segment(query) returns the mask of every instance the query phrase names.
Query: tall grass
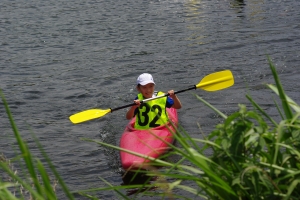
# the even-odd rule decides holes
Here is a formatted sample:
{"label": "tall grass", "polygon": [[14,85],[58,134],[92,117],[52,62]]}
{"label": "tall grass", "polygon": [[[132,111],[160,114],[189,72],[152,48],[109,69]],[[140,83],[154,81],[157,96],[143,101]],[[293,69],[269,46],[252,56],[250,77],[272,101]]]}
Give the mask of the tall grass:
{"label": "tall grass", "polygon": [[[16,170],[14,172],[13,168],[12,163],[2,155],[0,161],[0,166],[7,174],[10,177],[8,182],[4,180],[0,180],[0,199],[6,200],[15,199],[57,199],[55,190],[56,182],[51,182],[49,175],[44,165],[40,160],[36,158],[34,159],[26,143],[22,138],[14,122],[13,117],[11,113],[5,98],[1,90],[0,91],[0,95],[4,104],[7,115],[9,120],[20,151],[20,155],[17,155],[15,159],[21,159],[21,163],[24,162],[26,170],[27,170],[25,175],[19,175]],[[50,168],[56,179],[62,188],[68,199],[74,199],[72,193],[68,189],[64,182],[55,169],[49,158],[38,141],[36,139],[36,142],[40,150],[48,164],[49,169]]]}
{"label": "tall grass", "polygon": [[[269,63],[276,85],[266,85],[279,96],[280,102],[274,102],[278,110],[278,115],[282,117],[281,121],[277,121],[267,114],[255,101],[250,95],[246,96],[252,105],[253,109],[247,109],[245,105],[238,105],[238,111],[228,116],[198,96],[197,98],[223,118],[224,122],[217,125],[215,129],[203,139],[191,138],[180,126],[177,130],[175,136],[178,145],[169,144],[173,150],[160,159],[151,159],[154,166],[162,168],[145,171],[139,170],[127,173],[132,175],[128,180],[129,184],[115,186],[100,177],[108,186],[103,188],[93,188],[75,192],[91,199],[98,199],[90,192],[112,190],[122,199],[132,199],[147,195],[156,196],[163,199],[227,199],[233,200],[250,199],[299,199],[300,193],[300,122],[299,118],[300,112],[300,107],[290,98],[285,93],[275,68],[269,58]],[[26,144],[22,139],[15,125],[4,97],[0,91],[8,115],[21,152],[19,157],[23,159],[30,179],[17,175],[3,155],[0,161],[0,166],[10,177],[9,181],[0,180],[0,199],[15,199],[28,197],[21,191],[26,190],[32,199],[57,199],[53,185],[43,164],[32,156]],[[71,193],[58,174],[40,145],[36,141],[47,162],[49,168],[63,189],[68,199],[74,199]],[[100,141],[85,139],[87,141],[93,142],[119,150],[129,151]],[[171,162],[166,157],[175,155],[179,160]],[[206,156],[205,152],[209,150],[213,154]],[[143,178],[145,182],[136,181]],[[183,196],[181,190],[188,194]],[[143,157],[135,152],[130,153]],[[157,177],[156,180],[150,177]],[[15,195],[12,191],[17,191]]]}

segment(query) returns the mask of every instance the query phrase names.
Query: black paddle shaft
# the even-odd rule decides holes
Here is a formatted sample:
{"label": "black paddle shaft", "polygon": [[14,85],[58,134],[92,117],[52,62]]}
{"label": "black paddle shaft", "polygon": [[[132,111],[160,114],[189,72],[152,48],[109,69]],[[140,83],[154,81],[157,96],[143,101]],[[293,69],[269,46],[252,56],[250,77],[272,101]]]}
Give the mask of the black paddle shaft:
{"label": "black paddle shaft", "polygon": [[[111,109],[111,112],[119,110],[124,108],[129,107],[136,105],[135,103],[130,103],[132,104],[129,104],[115,108]],[[169,96],[169,94],[165,94],[165,95],[155,97],[146,99],[140,102],[142,103],[153,100],[164,97]],[[190,90],[197,89],[196,85],[194,85],[194,86],[187,89],[181,90],[174,92],[174,94],[176,94],[184,92]]]}
{"label": "black paddle shaft", "polygon": [[[194,86],[187,89],[181,90],[174,92],[174,94],[182,93],[183,92],[195,89],[196,91],[197,88],[195,84]],[[170,94],[166,95],[169,96],[169,95]]]}

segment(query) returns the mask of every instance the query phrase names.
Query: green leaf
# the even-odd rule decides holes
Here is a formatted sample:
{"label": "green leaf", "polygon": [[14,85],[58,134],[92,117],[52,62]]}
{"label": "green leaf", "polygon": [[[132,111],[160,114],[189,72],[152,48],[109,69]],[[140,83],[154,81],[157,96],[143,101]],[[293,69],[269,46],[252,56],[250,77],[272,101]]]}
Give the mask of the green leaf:
{"label": "green leaf", "polygon": [[[300,113],[300,106],[288,96],[285,94],[284,94],[287,101],[289,105],[293,108],[295,112]],[[278,90],[275,86],[271,84],[267,84],[268,87],[272,90],[278,95],[280,95]]]}
{"label": "green leaf", "polygon": [[287,119],[292,119],[293,115],[287,99],[283,88],[281,84],[280,80],[276,71],[275,67],[271,61],[270,57],[268,57],[269,64],[272,72],[273,74],[274,80],[275,80],[279,95],[279,96],[281,100],[282,105]]}

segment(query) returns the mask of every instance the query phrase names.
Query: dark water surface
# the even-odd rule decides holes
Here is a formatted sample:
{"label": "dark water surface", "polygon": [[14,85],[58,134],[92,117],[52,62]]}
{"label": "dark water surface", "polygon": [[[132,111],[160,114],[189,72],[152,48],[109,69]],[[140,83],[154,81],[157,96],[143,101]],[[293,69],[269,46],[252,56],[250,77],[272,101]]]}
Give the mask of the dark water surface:
{"label": "dark water surface", "polygon": [[[68,118],[71,114],[91,108],[112,108],[128,104],[136,96],[135,81],[139,73],[148,72],[154,76],[157,90],[184,89],[198,83],[207,74],[229,68],[235,76],[235,85],[228,89],[212,93],[200,90],[178,94],[184,106],[179,112],[180,123],[192,137],[201,137],[197,122],[201,125],[202,131],[207,135],[221,119],[192,95],[197,94],[225,113],[230,114],[238,109],[237,103],[249,104],[245,97],[248,92],[270,115],[279,118],[272,100],[274,94],[264,87],[264,83],[274,83],[273,79],[267,63],[267,53],[272,58],[288,95],[299,103],[300,50],[300,2],[295,0],[224,0],[220,1],[200,0],[156,0],[144,1],[118,0],[114,1],[90,0],[86,1],[78,0],[71,1],[59,0],[38,1],[2,0],[0,4],[0,85],[7,99],[19,130],[35,155],[39,156],[38,150],[30,134],[34,132],[71,190],[85,189],[106,186],[98,177],[101,176],[114,185],[119,185],[122,181],[119,172],[118,153],[101,147],[94,143],[84,142],[81,138],[101,139],[112,144],[117,144],[127,121],[125,117],[126,109],[109,114],[103,118],[77,125],[73,125]],[[15,155],[16,143],[3,106],[0,106],[0,127],[1,133],[0,152],[11,158]],[[104,199],[117,199],[114,192],[101,192],[98,197]]]}

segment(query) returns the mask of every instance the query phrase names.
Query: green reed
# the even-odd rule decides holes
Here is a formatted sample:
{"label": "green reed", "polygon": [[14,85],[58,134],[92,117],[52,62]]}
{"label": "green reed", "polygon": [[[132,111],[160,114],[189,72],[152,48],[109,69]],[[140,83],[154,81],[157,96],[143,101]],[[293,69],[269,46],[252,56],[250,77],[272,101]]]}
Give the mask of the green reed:
{"label": "green reed", "polygon": [[[20,199],[16,197],[17,195],[21,199],[57,199],[55,191],[55,183],[51,183],[49,175],[44,165],[39,159],[33,157],[26,143],[22,138],[13,119],[12,115],[9,108],[5,98],[1,90],[0,91],[0,95],[4,104],[6,112],[12,128],[15,137],[20,150],[20,155],[17,155],[14,160],[18,160],[21,159],[20,162],[24,161],[26,171],[25,175],[18,175],[17,170],[13,170],[12,163],[2,155],[0,161],[0,168],[10,177],[8,181],[0,180],[0,199]],[[37,144],[43,156],[47,162],[49,167],[65,193],[68,199],[74,199],[72,193],[68,189],[59,175],[55,169],[48,156],[47,156],[39,142],[36,139],[36,144]]]}

